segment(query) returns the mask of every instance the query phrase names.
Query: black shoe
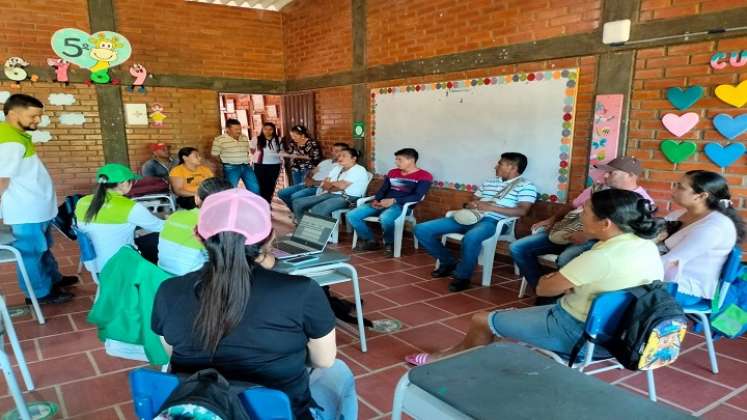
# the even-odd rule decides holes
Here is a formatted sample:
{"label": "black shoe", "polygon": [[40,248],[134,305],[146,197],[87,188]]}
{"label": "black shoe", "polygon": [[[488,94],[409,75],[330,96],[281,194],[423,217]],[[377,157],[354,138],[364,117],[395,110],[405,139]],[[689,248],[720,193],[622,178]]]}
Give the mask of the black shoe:
{"label": "black shoe", "polygon": [[[50,304],[60,304],[68,302],[75,296],[68,292],[63,291],[53,287],[49,294],[46,296],[41,298],[37,298],[39,305]],[[27,305],[31,305],[32,303],[31,299],[27,298],[26,297],[25,302]]]}
{"label": "black shoe", "polygon": [[384,247],[384,254],[388,257],[393,257],[394,255],[394,246],[391,244],[386,244],[385,242]]}
{"label": "black shoe", "polygon": [[435,270],[431,272],[431,276],[435,278],[441,278],[450,276],[453,272],[456,266],[456,264],[451,264],[447,265],[445,264],[441,264],[438,269]]}
{"label": "black shoe", "polygon": [[80,281],[78,276],[62,276],[61,280],[55,283],[54,285],[58,287],[68,287],[72,286],[76,284]]}
{"label": "black shoe", "polygon": [[470,280],[468,279],[462,279],[454,278],[452,282],[450,283],[449,287],[449,291],[454,292],[459,292],[467,289],[470,288]]}
{"label": "black shoe", "polygon": [[534,305],[537,306],[551,305],[556,303],[557,301],[562,295],[557,296],[548,297],[542,296],[537,296],[535,299]]}
{"label": "black shoe", "polygon": [[376,241],[372,241],[360,240],[356,248],[360,251],[373,251],[381,249],[381,244]]}

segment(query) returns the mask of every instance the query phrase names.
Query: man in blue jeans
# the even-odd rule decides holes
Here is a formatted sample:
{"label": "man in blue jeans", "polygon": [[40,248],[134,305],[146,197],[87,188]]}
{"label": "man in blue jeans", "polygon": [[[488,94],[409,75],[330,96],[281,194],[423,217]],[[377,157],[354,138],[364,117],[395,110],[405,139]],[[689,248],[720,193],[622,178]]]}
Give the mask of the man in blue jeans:
{"label": "man in blue jeans", "polygon": [[381,243],[374,240],[372,232],[364,220],[365,218],[378,215],[383,229],[383,245],[388,256],[394,256],[394,221],[401,215],[403,207],[406,203],[421,201],[431,185],[433,178],[430,173],[417,167],[418,153],[415,149],[406,148],[395,152],[395,162],[396,168],[389,171],[381,187],[377,192],[373,201],[355,209],[347,214],[346,220],[356,232],[359,239],[358,250],[364,251],[381,249]]}
{"label": "man in blue jeans", "polygon": [[252,157],[256,147],[248,137],[242,134],[242,130],[241,123],[235,119],[227,119],[226,124],[225,133],[215,138],[212,145],[211,154],[221,160],[224,176],[235,188],[237,186],[240,179],[243,181],[245,188],[254,193],[259,195],[259,184],[252,166]]}
{"label": "man in blue jeans", "polygon": [[[521,176],[528,164],[526,156],[520,153],[511,152],[502,154],[495,168],[496,177],[484,182],[474,195],[475,199],[465,204],[465,208],[476,210],[480,216],[479,222],[469,225],[460,224],[452,217],[438,219],[416,225],[415,236],[430,255],[439,260],[441,266],[430,274],[438,278],[454,275],[448,290],[455,292],[461,291],[470,287],[470,279],[478,260],[483,241],[494,235],[499,221],[506,217],[520,217],[526,215],[537,198],[536,186]],[[458,262],[441,242],[441,236],[450,233],[464,233],[461,250],[461,260]]]}
{"label": "man in blue jeans", "polygon": [[[57,304],[70,301],[74,295],[61,289],[79,282],[77,276],[61,276],[56,260],[51,252],[52,240],[50,230],[51,222],[57,214],[57,202],[51,178],[36,152],[30,135],[25,132],[36,130],[41,120],[44,105],[37,99],[27,95],[17,94],[9,97],[2,108],[7,121],[0,123],[0,213],[5,224],[10,225],[14,239],[13,245],[20,253],[35,295],[41,304]],[[20,288],[26,295],[30,294],[18,268],[17,271]]]}
{"label": "man in blue jeans", "polygon": [[337,159],[341,151],[350,147],[345,143],[340,142],[333,145],[331,158],[322,161],[312,170],[304,174],[303,182],[295,183],[292,185],[282,189],[277,194],[278,196],[292,212],[293,208],[293,201],[298,199],[315,195],[318,191],[322,181],[327,178],[332,169],[337,165]]}

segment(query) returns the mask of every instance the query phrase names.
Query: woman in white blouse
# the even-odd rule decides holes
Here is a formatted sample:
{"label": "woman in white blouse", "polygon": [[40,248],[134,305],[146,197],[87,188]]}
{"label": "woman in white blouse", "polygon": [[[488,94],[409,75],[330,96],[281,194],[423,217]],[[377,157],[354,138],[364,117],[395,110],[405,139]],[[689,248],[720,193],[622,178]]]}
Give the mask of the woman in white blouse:
{"label": "woman in white blouse", "polygon": [[668,236],[663,242],[665,252],[662,256],[665,273],[665,280],[678,283],[677,301],[683,305],[691,305],[703,299],[712,299],[715,294],[722,267],[734,246],[742,241],[745,232],[743,222],[733,207],[727,181],[717,173],[701,170],[694,170],[686,173],[676,185],[672,196],[674,203],[683,208],[666,215]]}
{"label": "woman in white blouse", "polygon": [[259,183],[260,195],[269,203],[271,203],[275,190],[276,183],[281,169],[281,148],[280,139],[277,133],[275,124],[270,122],[265,122],[259,135],[256,140],[257,150],[254,155],[254,170]]}

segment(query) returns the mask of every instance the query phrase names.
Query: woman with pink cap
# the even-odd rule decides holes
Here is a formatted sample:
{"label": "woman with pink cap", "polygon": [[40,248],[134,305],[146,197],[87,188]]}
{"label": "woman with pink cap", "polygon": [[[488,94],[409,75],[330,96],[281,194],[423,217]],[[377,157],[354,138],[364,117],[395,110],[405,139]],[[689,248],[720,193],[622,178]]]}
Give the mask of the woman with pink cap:
{"label": "woman with pink cap", "polygon": [[244,189],[232,189],[211,195],[205,199],[200,212],[197,231],[210,257],[200,270],[167,280],[160,286],[155,299],[152,315],[152,330],[160,336],[171,356],[171,367],[174,372],[192,373],[205,368],[215,368],[229,380],[251,382],[285,392],[289,397],[295,417],[299,419],[357,419],[357,400],[353,375],[348,367],[336,357],[335,318],[322,288],[312,279],[271,271],[276,262],[270,251],[273,235],[269,205],[263,198]]}

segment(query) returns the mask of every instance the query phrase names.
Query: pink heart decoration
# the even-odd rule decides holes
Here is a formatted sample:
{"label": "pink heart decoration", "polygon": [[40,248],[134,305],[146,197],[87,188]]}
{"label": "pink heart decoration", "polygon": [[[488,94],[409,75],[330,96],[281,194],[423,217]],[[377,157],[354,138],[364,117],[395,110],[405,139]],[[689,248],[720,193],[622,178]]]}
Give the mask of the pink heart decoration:
{"label": "pink heart decoration", "polygon": [[673,113],[668,113],[663,116],[662,121],[663,125],[673,134],[678,137],[681,137],[692,129],[692,128],[696,126],[700,119],[699,115],[693,112],[689,112],[680,116]]}

